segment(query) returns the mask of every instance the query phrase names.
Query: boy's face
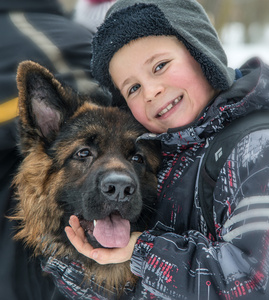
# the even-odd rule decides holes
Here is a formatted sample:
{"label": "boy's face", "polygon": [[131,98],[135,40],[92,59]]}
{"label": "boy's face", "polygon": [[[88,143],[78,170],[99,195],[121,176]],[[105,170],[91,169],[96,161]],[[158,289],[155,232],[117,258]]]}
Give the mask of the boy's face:
{"label": "boy's face", "polygon": [[160,36],[149,36],[131,42],[116,52],[110,62],[109,71],[116,87],[120,90],[135,118],[150,131],[156,133],[161,133],[165,132],[170,128],[174,128],[186,125],[195,120],[215,94],[215,90],[210,85],[203,74],[200,65],[189,53],[183,44],[176,37]]}

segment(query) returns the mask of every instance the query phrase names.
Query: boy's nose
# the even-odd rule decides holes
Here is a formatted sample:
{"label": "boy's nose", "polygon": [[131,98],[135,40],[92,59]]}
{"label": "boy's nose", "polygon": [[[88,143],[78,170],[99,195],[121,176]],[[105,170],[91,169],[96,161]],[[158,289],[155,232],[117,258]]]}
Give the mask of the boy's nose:
{"label": "boy's nose", "polygon": [[144,98],[146,102],[150,102],[154,101],[157,97],[161,95],[164,89],[162,85],[158,83],[150,83],[148,82],[146,87],[144,91]]}

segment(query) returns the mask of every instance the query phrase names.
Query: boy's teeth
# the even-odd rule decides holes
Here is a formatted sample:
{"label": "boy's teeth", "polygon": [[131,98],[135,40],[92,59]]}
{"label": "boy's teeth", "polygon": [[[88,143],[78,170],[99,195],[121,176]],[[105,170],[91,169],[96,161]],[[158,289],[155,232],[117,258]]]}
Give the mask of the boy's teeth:
{"label": "boy's teeth", "polygon": [[181,97],[177,98],[170,104],[160,112],[159,111],[158,116],[161,116],[166,113],[170,110],[178,103],[180,103],[178,102],[182,99],[182,95]]}

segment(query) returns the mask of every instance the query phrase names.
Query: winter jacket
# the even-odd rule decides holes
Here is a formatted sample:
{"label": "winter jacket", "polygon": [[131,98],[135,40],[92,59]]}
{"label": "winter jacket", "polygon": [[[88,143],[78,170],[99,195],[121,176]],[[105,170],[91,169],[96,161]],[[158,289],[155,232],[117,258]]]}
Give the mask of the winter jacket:
{"label": "winter jacket", "polygon": [[[131,261],[131,271],[140,278],[133,292],[128,288],[122,299],[208,299],[213,300],[218,299],[269,299],[268,277],[269,230],[269,130],[256,131],[244,137],[233,150],[220,172],[214,192],[213,208],[216,234],[216,240],[208,231],[200,208],[197,180],[199,176],[200,167],[208,142],[220,131],[233,121],[259,110],[269,110],[269,67],[257,59],[252,59],[236,71],[237,79],[230,89],[218,95],[194,122],[188,126],[170,130],[166,133],[158,135],[148,134],[141,138],[148,139],[157,139],[161,141],[163,153],[163,168],[159,175],[158,196],[158,209],[156,213],[156,224],[153,229],[145,232],[138,238]],[[83,284],[83,270],[77,264],[50,260],[43,269],[52,273],[59,288],[72,299],[106,299],[104,295],[94,287],[94,282],[90,285]],[[107,299],[114,299],[115,295],[110,295]]]}

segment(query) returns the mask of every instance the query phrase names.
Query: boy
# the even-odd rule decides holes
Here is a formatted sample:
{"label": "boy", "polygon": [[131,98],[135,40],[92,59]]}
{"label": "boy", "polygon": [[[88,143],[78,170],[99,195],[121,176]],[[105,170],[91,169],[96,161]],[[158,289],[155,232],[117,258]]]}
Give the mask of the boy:
{"label": "boy", "polygon": [[113,5],[93,41],[92,71],[95,78],[110,90],[114,98],[114,104],[126,108],[126,104],[138,121],[152,133],[140,137],[146,139],[157,139],[162,142],[163,164],[159,177],[158,196],[159,204],[154,228],[146,232],[133,234],[128,246],[123,249],[94,249],[85,241],[83,232],[76,217],[72,217],[66,231],[69,238],[78,251],[102,264],[117,263],[131,259],[131,271],[140,278],[133,294],[126,299],[267,299],[269,295],[268,285],[269,223],[269,129],[252,132],[238,142],[220,172],[214,192],[213,211],[215,227],[215,237],[209,231],[200,207],[197,181],[207,142],[230,123],[255,111],[269,109],[269,68],[257,59],[251,60],[238,70],[228,68],[225,54],[215,32],[202,7],[195,0],[150,0],[146,1],[120,0]]}

